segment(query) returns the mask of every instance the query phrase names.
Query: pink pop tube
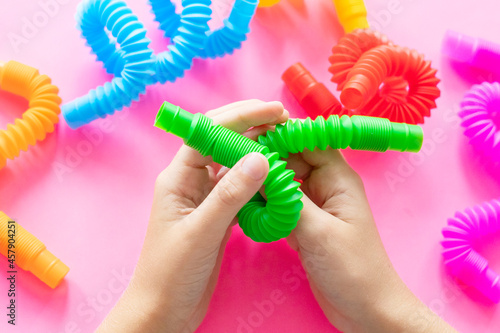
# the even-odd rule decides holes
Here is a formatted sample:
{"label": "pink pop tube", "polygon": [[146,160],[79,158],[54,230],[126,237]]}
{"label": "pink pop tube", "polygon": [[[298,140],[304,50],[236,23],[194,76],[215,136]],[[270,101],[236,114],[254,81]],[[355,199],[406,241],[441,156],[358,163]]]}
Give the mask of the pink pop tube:
{"label": "pink pop tube", "polygon": [[448,30],[445,35],[443,42],[442,49],[443,53],[449,57],[457,61],[466,63],[472,66],[500,74],[500,66],[497,65],[500,63],[500,45],[486,40],[465,35],[454,31]]}
{"label": "pink pop tube", "polygon": [[496,304],[500,301],[500,276],[490,268],[487,260],[475,250],[473,249],[473,245],[483,237],[493,234],[500,231],[500,201],[495,199],[467,209],[463,212],[457,212],[453,218],[448,219],[448,225],[441,231],[445,239],[442,241],[444,262],[451,274],[455,276],[466,284],[474,287]]}
{"label": "pink pop tube", "polygon": [[459,115],[462,120],[461,124],[465,129],[464,134],[469,138],[470,144],[494,162],[500,162],[500,113],[497,111],[500,110],[500,83],[496,82],[492,83],[485,82],[479,85],[474,85],[466,94],[461,103],[461,108]]}

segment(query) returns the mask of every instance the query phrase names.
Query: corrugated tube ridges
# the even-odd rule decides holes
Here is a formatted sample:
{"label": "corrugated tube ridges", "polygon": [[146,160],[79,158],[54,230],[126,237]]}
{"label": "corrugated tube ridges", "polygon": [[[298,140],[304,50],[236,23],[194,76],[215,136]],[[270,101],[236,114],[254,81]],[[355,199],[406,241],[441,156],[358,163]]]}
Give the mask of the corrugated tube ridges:
{"label": "corrugated tube ridges", "polygon": [[[86,95],[64,105],[63,113],[67,122],[73,129],[99,118],[103,118],[126,106],[130,105],[133,100],[137,101],[141,93],[144,93],[146,86],[151,83],[154,66],[153,52],[149,47],[150,40],[146,36],[146,31],[143,26],[123,1],[111,0],[87,0],[79,4],[77,18],[84,37],[90,36],[87,40],[93,51],[101,61],[106,61],[105,66],[109,72],[114,72],[119,63],[118,58],[122,58],[124,65],[119,77],[115,77],[112,81],[93,89]],[[120,52],[116,49],[114,44],[103,30],[104,26],[120,44]],[[91,36],[97,36],[94,40]]]}
{"label": "corrugated tube ridges", "polygon": [[467,284],[476,288],[495,303],[498,303],[500,299],[500,279],[497,273],[490,269],[488,261],[473,248],[483,237],[494,235],[500,231],[500,201],[496,199],[468,208],[461,212],[457,212],[454,217],[448,219],[448,225],[441,231],[445,239],[442,241],[444,262],[452,274]]}
{"label": "corrugated tube ridges", "polygon": [[15,120],[14,124],[7,124],[7,130],[0,130],[0,168],[5,167],[7,159],[13,159],[19,155],[21,151],[27,151],[29,146],[35,145],[37,141],[45,140],[47,133],[54,132],[54,126],[59,120],[61,98],[57,95],[59,91],[57,87],[51,84],[51,79],[45,75],[40,75],[37,69],[14,61],[10,61],[0,68],[0,85],[1,89],[25,98],[29,101],[29,108],[23,113],[22,117]]}

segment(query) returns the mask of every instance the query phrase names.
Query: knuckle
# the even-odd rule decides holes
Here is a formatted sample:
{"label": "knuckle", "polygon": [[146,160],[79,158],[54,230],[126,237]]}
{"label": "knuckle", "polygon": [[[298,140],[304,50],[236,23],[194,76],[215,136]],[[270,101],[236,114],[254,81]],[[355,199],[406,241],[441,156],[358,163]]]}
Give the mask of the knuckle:
{"label": "knuckle", "polygon": [[216,113],[217,109],[213,110],[210,110],[205,113],[205,117],[206,116],[210,118],[213,118],[213,115]]}
{"label": "knuckle", "polygon": [[155,190],[161,190],[166,188],[169,183],[169,178],[165,170],[158,175],[155,181]]}
{"label": "knuckle", "polygon": [[217,188],[217,194],[219,199],[224,205],[231,206],[238,204],[241,199],[241,197],[238,185],[232,180],[225,177],[219,182],[219,186]]}
{"label": "knuckle", "polygon": [[355,185],[363,189],[364,189],[364,184],[362,179],[360,175],[355,171],[351,168],[350,173],[350,175]]}

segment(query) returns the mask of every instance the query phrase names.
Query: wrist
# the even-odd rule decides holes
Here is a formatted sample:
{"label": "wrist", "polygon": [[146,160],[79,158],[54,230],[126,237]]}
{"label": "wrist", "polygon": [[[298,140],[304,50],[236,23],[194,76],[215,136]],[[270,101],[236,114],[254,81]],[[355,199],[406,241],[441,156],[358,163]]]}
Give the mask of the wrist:
{"label": "wrist", "polygon": [[147,296],[147,294],[134,289],[129,286],[125,291],[111,311],[96,331],[100,333],[111,332],[124,331],[132,333],[133,332],[172,332],[168,324],[168,316],[165,310],[161,311],[162,306],[156,302],[153,298]]}
{"label": "wrist", "polygon": [[379,298],[366,317],[360,321],[360,332],[419,332],[437,333],[456,332],[438,316],[434,313],[409,290],[405,284],[398,277],[399,283],[387,284],[392,286],[379,296]]}

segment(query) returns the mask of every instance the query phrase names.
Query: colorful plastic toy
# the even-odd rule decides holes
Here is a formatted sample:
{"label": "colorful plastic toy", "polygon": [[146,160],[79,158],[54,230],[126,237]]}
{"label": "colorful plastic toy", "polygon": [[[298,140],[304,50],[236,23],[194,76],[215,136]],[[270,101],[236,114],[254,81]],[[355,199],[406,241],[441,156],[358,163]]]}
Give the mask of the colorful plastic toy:
{"label": "colorful plastic toy", "polygon": [[[4,213],[0,211],[0,252],[10,260],[14,259],[15,264],[22,269],[29,271],[39,278],[43,282],[52,288],[57,287],[68,272],[69,268],[50,252],[43,243],[17,223],[15,223]],[[11,268],[9,270],[15,271],[15,269]]]}
{"label": "colorful plastic toy", "polygon": [[387,37],[377,32],[367,29],[363,30],[357,30],[342,37],[337,45],[333,47],[332,54],[329,59],[331,64],[329,71],[333,74],[332,81],[338,84],[337,89],[341,91],[340,99],[344,106],[358,114],[388,118],[392,121],[414,124],[424,122],[424,116],[430,116],[430,110],[436,107],[435,101],[440,95],[440,90],[436,87],[440,80],[436,76],[436,70],[431,67],[431,61],[425,61],[423,56],[414,50],[393,45]]}
{"label": "colorful plastic toy", "polygon": [[448,30],[444,36],[442,49],[444,54],[457,61],[469,64],[469,65],[496,73],[500,73],[500,69],[498,65],[500,62],[500,45],[486,40],[465,35],[454,31]]}
{"label": "colorful plastic toy", "polygon": [[468,285],[473,286],[494,302],[497,303],[500,301],[500,279],[499,275],[489,268],[488,261],[473,248],[476,243],[484,237],[497,233],[500,229],[500,201],[496,200],[493,200],[467,209],[463,212],[456,212],[455,217],[448,219],[448,226],[443,229],[444,240],[442,241],[444,262],[451,274],[455,276]]}
{"label": "colorful plastic toy", "polygon": [[37,141],[45,140],[47,133],[54,132],[54,126],[59,120],[60,106],[61,100],[58,94],[58,88],[51,84],[51,79],[45,75],[40,75],[37,69],[20,63],[15,61],[10,61],[6,63],[0,63],[0,89],[22,97],[29,101],[29,108],[23,113],[22,118],[15,120],[14,124],[7,124],[7,130],[0,130],[0,168],[5,167],[7,159],[13,159],[19,155],[21,150],[26,152],[28,147],[35,145]]}
{"label": "colorful plastic toy", "polygon": [[281,1],[279,0],[260,0],[258,6],[259,7],[269,7],[273,6]]}
{"label": "colorful plastic toy", "polygon": [[296,63],[287,69],[282,75],[282,79],[303,108],[304,108],[309,116],[314,119],[320,115],[326,118],[330,115],[335,114],[339,115],[350,114],[349,110],[345,109],[334,95],[326,88],[324,84],[318,82],[304,66],[300,63]]}
{"label": "colorful plastic toy", "polygon": [[[83,36],[96,55],[98,60],[102,62],[107,72],[116,75],[113,80],[92,90],[87,94],[62,106],[63,114],[70,127],[77,128],[99,118],[103,118],[138,100],[145,91],[146,86],[157,82],[164,83],[168,81],[172,82],[183,76],[185,71],[190,69],[194,57],[215,57],[230,53],[241,46],[249,30],[249,25],[259,0],[236,0],[228,19],[224,21],[224,26],[216,31],[209,31],[208,23],[211,13],[210,0],[182,0],[183,9],[181,15],[175,14],[175,6],[169,0],[150,0],[156,18],[167,37],[171,37],[173,44],[168,46],[168,50],[155,56],[149,46],[150,41],[142,24],[123,1],[115,0],[84,0],[78,7],[77,20]],[[119,48],[104,29],[105,27],[121,46]]]}
{"label": "colorful plastic toy", "polygon": [[356,29],[361,29],[370,28],[367,19],[367,11],[363,0],[334,0],[334,3],[339,21],[343,27],[345,32],[349,33]]}
{"label": "colorful plastic toy", "polygon": [[461,110],[458,115],[462,118],[462,126],[466,128],[464,133],[470,140],[470,144],[483,153],[494,162],[500,162],[500,83],[496,82],[492,83],[485,82],[479,85],[474,85],[466,95],[461,103]]}
{"label": "colorful plastic toy", "polygon": [[423,136],[422,129],[418,126],[404,124],[392,123],[386,119],[358,116],[353,117],[332,115],[326,120],[320,116],[313,121],[309,118],[295,121],[290,120],[283,125],[277,125],[275,131],[268,131],[266,135],[259,137],[259,144],[237,133],[218,125],[214,126],[211,119],[199,113],[194,115],[165,101],[160,109],[156,119],[155,126],[184,139],[185,144],[197,150],[204,156],[212,156],[214,161],[227,167],[233,167],[242,157],[251,152],[259,152],[265,155],[270,165],[270,172],[264,183],[267,203],[258,192],[238,213],[240,225],[246,235],[258,242],[271,242],[288,236],[295,227],[300,217],[302,192],[298,191],[299,183],[293,180],[295,172],[285,169],[287,163],[277,159],[287,157],[289,153],[301,152],[307,148],[312,150],[316,147],[323,150],[329,146],[335,149],[351,147],[351,149],[381,151],[392,150],[418,152],[422,144]]}

